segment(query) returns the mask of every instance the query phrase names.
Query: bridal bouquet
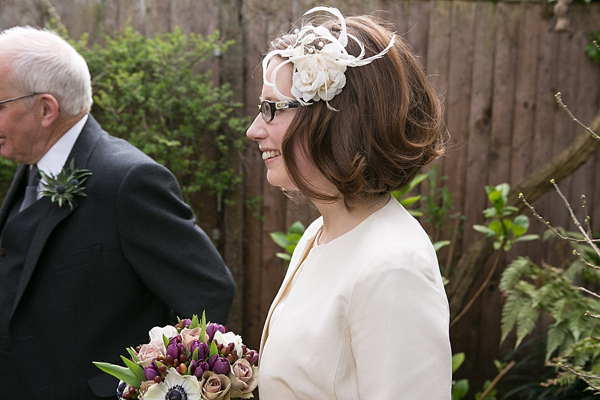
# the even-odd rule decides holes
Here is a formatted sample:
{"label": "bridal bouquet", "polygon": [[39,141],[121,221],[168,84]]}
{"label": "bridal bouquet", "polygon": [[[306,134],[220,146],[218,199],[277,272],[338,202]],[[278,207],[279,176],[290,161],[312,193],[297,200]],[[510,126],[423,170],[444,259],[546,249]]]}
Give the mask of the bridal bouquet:
{"label": "bridal bouquet", "polygon": [[258,369],[258,352],[249,349],[243,344],[240,336],[227,330],[223,325],[206,322],[204,313],[200,322],[195,314],[192,319],[181,319],[175,326],[155,327],[149,331],[150,342],[134,348],[127,348],[130,358],[120,356],[127,367],[101,362],[93,362],[97,367],[120,380],[117,390],[118,399],[162,400],[166,399],[211,400],[247,399],[253,397],[253,390],[257,387]]}

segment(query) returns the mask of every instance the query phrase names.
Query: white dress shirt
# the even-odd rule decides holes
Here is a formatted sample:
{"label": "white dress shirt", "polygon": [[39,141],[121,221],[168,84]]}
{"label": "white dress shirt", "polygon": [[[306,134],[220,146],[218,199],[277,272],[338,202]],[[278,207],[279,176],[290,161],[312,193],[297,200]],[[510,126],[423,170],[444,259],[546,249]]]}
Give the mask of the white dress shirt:
{"label": "white dress shirt", "polygon": [[[38,169],[48,175],[57,175],[65,166],[68,157],[88,118],[88,114],[87,114],[76,123],[50,148],[38,162],[37,165]],[[42,185],[43,179],[41,179],[38,188],[37,199],[41,198]]]}

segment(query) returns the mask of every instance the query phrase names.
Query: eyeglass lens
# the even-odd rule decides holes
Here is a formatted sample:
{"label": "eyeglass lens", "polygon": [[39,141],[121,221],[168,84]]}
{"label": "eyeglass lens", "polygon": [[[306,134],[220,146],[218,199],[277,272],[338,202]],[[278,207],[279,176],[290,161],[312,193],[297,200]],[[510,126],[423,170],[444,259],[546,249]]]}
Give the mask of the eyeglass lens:
{"label": "eyeglass lens", "polygon": [[265,122],[269,122],[273,120],[274,114],[273,109],[270,103],[264,100],[261,104],[261,112],[262,116],[265,121]]}

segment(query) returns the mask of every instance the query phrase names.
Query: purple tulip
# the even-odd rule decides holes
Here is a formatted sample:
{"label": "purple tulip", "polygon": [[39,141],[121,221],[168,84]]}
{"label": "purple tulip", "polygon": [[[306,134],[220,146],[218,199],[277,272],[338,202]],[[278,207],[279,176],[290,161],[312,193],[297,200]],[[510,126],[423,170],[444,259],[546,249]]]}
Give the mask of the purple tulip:
{"label": "purple tulip", "polygon": [[229,370],[230,369],[230,365],[229,361],[225,358],[221,357],[217,354],[215,354],[208,360],[209,369],[217,374],[226,374]]}
{"label": "purple tulip", "polygon": [[183,349],[183,345],[180,343],[171,342],[168,346],[166,351],[168,356],[171,356],[174,360],[179,359],[179,357],[182,353]]}
{"label": "purple tulip", "polygon": [[259,357],[259,353],[254,350],[249,350],[244,356],[244,357],[251,365],[255,365],[257,362]]}
{"label": "purple tulip", "polygon": [[190,364],[190,374],[192,374],[197,377],[195,378],[201,379],[203,373],[209,370],[209,366],[207,362],[193,360]]}
{"label": "purple tulip", "polygon": [[191,325],[191,319],[187,318],[182,320],[179,322],[183,322],[184,327],[187,328]]}
{"label": "purple tulip", "polygon": [[207,324],[206,330],[206,334],[208,334],[209,338],[209,342],[212,342],[213,339],[216,331],[218,330],[222,333],[226,333],[226,328],[222,325],[215,323],[209,323],[211,324]]}
{"label": "purple tulip", "polygon": [[182,343],[182,339],[181,335],[177,335],[169,339],[169,344],[174,343]]}
{"label": "purple tulip", "polygon": [[191,342],[190,347],[190,352],[193,356],[195,349],[198,349],[198,360],[205,360],[207,357],[209,353],[209,349],[207,344],[198,340],[195,340]]}
{"label": "purple tulip", "polygon": [[154,365],[150,365],[150,366],[144,368],[144,373],[146,380],[153,380],[156,376],[160,376],[159,372],[158,371]]}

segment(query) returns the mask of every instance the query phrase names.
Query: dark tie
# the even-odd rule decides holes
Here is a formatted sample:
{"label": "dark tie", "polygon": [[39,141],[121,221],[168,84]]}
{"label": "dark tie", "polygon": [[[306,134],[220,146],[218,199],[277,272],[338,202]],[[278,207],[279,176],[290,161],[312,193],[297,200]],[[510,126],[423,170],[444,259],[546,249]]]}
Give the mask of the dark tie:
{"label": "dark tie", "polygon": [[27,182],[27,186],[25,190],[25,194],[19,212],[23,211],[37,200],[37,189],[39,181],[39,176],[40,176],[38,168],[36,165],[33,165],[28,173]]}

